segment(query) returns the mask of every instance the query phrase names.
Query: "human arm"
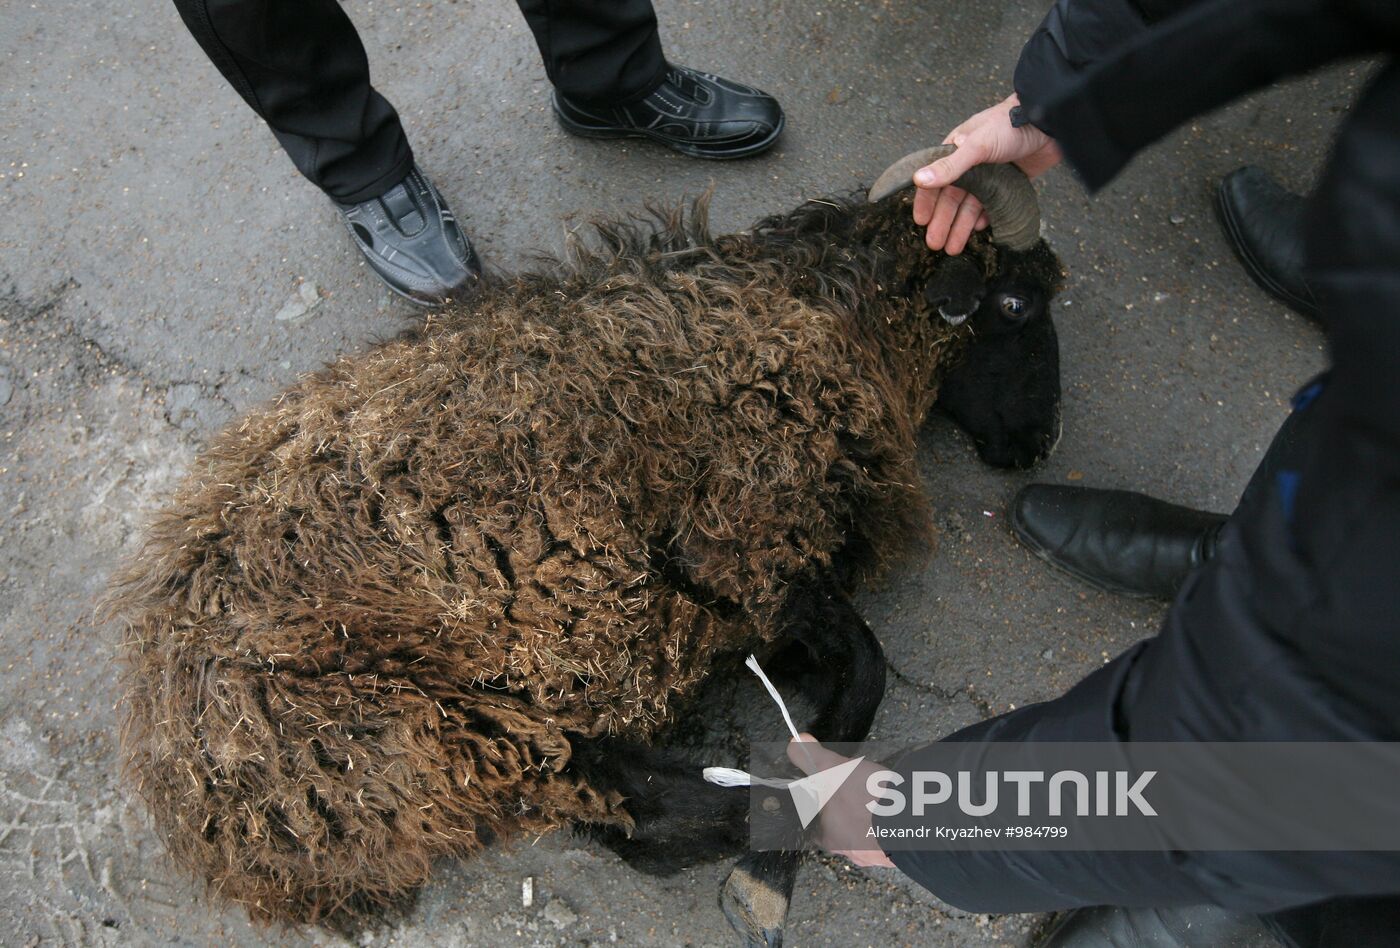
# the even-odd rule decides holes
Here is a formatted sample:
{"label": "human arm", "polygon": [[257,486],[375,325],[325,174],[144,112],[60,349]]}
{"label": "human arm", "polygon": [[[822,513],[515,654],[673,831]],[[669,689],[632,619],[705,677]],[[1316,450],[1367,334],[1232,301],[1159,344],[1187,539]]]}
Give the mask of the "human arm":
{"label": "human arm", "polygon": [[1060,162],[1060,152],[1054,141],[1033,125],[1013,126],[1009,115],[1019,104],[1019,98],[1014,94],[998,104],[973,116],[953,130],[943,142],[957,146],[953,153],[918,171],[915,175],[916,193],[913,211],[915,222],[926,229],[926,242],[931,250],[943,250],[952,255],[960,254],[974,230],[983,230],[987,225],[986,216],[978,199],[953,183],[973,166],[986,163],[1014,163],[1032,179]]}

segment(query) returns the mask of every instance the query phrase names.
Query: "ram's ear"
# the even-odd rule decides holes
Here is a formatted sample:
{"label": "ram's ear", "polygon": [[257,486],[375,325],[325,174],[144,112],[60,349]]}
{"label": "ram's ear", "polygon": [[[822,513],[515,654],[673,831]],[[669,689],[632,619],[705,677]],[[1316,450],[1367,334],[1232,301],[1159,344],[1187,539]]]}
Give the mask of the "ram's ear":
{"label": "ram's ear", "polygon": [[[1008,164],[985,164],[973,167],[960,177],[956,184],[978,198],[986,209],[994,242],[1013,250],[1022,251],[1030,249],[1040,239],[1040,214],[1034,189],[1026,175],[1016,166]],[[868,201],[873,203],[913,186],[913,175],[917,170],[952,153],[956,148],[951,145],[939,145],[913,152],[896,161],[880,175],[868,193]]]}

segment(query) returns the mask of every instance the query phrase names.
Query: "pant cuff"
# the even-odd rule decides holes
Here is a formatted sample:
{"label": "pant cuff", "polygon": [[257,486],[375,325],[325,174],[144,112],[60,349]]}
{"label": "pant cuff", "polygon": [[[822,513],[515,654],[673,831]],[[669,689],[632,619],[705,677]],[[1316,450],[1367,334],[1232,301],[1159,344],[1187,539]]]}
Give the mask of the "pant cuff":
{"label": "pant cuff", "polygon": [[390,169],[369,183],[347,194],[337,194],[327,191],[328,196],[334,201],[341,204],[358,204],[381,196],[405,179],[414,166],[414,157],[410,149],[403,158],[396,162]]}
{"label": "pant cuff", "polygon": [[638,87],[638,91],[630,91],[624,94],[604,97],[583,97],[570,94],[563,90],[557,91],[570,102],[585,107],[606,108],[627,105],[640,101],[648,96],[665,82],[670,67],[668,62],[663,58],[654,74]]}

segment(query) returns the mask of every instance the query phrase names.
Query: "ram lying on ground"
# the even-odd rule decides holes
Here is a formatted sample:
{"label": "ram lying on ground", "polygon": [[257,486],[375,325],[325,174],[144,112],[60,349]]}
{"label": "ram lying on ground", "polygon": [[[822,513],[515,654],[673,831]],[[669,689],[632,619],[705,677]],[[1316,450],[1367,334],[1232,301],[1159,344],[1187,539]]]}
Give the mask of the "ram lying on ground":
{"label": "ram lying on ground", "polygon": [[[1058,354],[1048,306],[1061,270],[1042,239],[1031,186],[1013,168],[982,168],[963,183],[987,204],[997,242],[980,236],[960,259],[927,251],[903,195],[812,202],[739,235],[711,237],[703,210],[599,227],[603,250],[581,250],[557,272],[500,280],[471,302],[433,313],[419,332],[329,365],[216,437],[118,582],[109,607],[125,624],[125,754],[159,829],[179,861],[258,917],[346,926],[404,901],[428,879],[432,860],[571,825],[586,827],[641,869],[664,872],[743,848],[747,795],[703,783],[699,767],[654,741],[709,673],[754,650],[776,671],[799,672],[820,713],[807,727],[822,740],[863,738],[884,691],[881,649],[846,597],[850,579],[920,537],[927,507],[915,465],[915,430],[937,401],[961,422],[991,463],[1026,466],[1050,451],[1058,431]],[[778,942],[797,855],[749,854],[729,877],[721,902],[748,938]],[[905,182],[922,153],[891,169],[879,191]]]}

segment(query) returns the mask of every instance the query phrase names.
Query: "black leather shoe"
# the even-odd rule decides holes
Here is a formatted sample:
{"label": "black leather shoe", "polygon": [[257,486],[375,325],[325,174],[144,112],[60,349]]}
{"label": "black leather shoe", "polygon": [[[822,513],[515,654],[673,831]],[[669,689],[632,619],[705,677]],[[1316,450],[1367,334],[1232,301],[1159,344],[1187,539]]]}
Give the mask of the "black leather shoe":
{"label": "black leather shoe", "polygon": [[437,304],[467,296],[480,280],[481,267],[473,249],[438,190],[416,166],[403,181],[380,196],[352,205],[336,204],[354,240],[372,268],[394,292],[420,305]]}
{"label": "black leather shoe", "polygon": [[1165,909],[1101,907],[1080,909],[1064,914],[1036,948],[1275,948],[1281,944],[1260,917],[1207,905]]}
{"label": "black leather shoe", "polygon": [[581,105],[556,92],[553,96],[553,108],[562,128],[576,135],[599,138],[638,137],[652,139],[688,156],[715,159],[732,159],[755,155],[773,146],[782,131],[786,117],[777,101],[765,92],[716,76],[672,65],[664,82],[648,96],[634,103],[614,106]]}
{"label": "black leather shoe", "polygon": [[1132,492],[1035,484],[1022,489],[1013,501],[1009,520],[1014,534],[1041,559],[1098,589],[1116,594],[1172,600],[1190,572],[1212,557],[1225,516],[1193,510]]}
{"label": "black leather shoe", "polygon": [[1252,279],[1264,290],[1297,312],[1313,319],[1317,319],[1317,304],[1303,277],[1304,253],[1304,198],[1286,190],[1261,168],[1245,166],[1225,176],[1217,188],[1215,206],[1228,242]]}

